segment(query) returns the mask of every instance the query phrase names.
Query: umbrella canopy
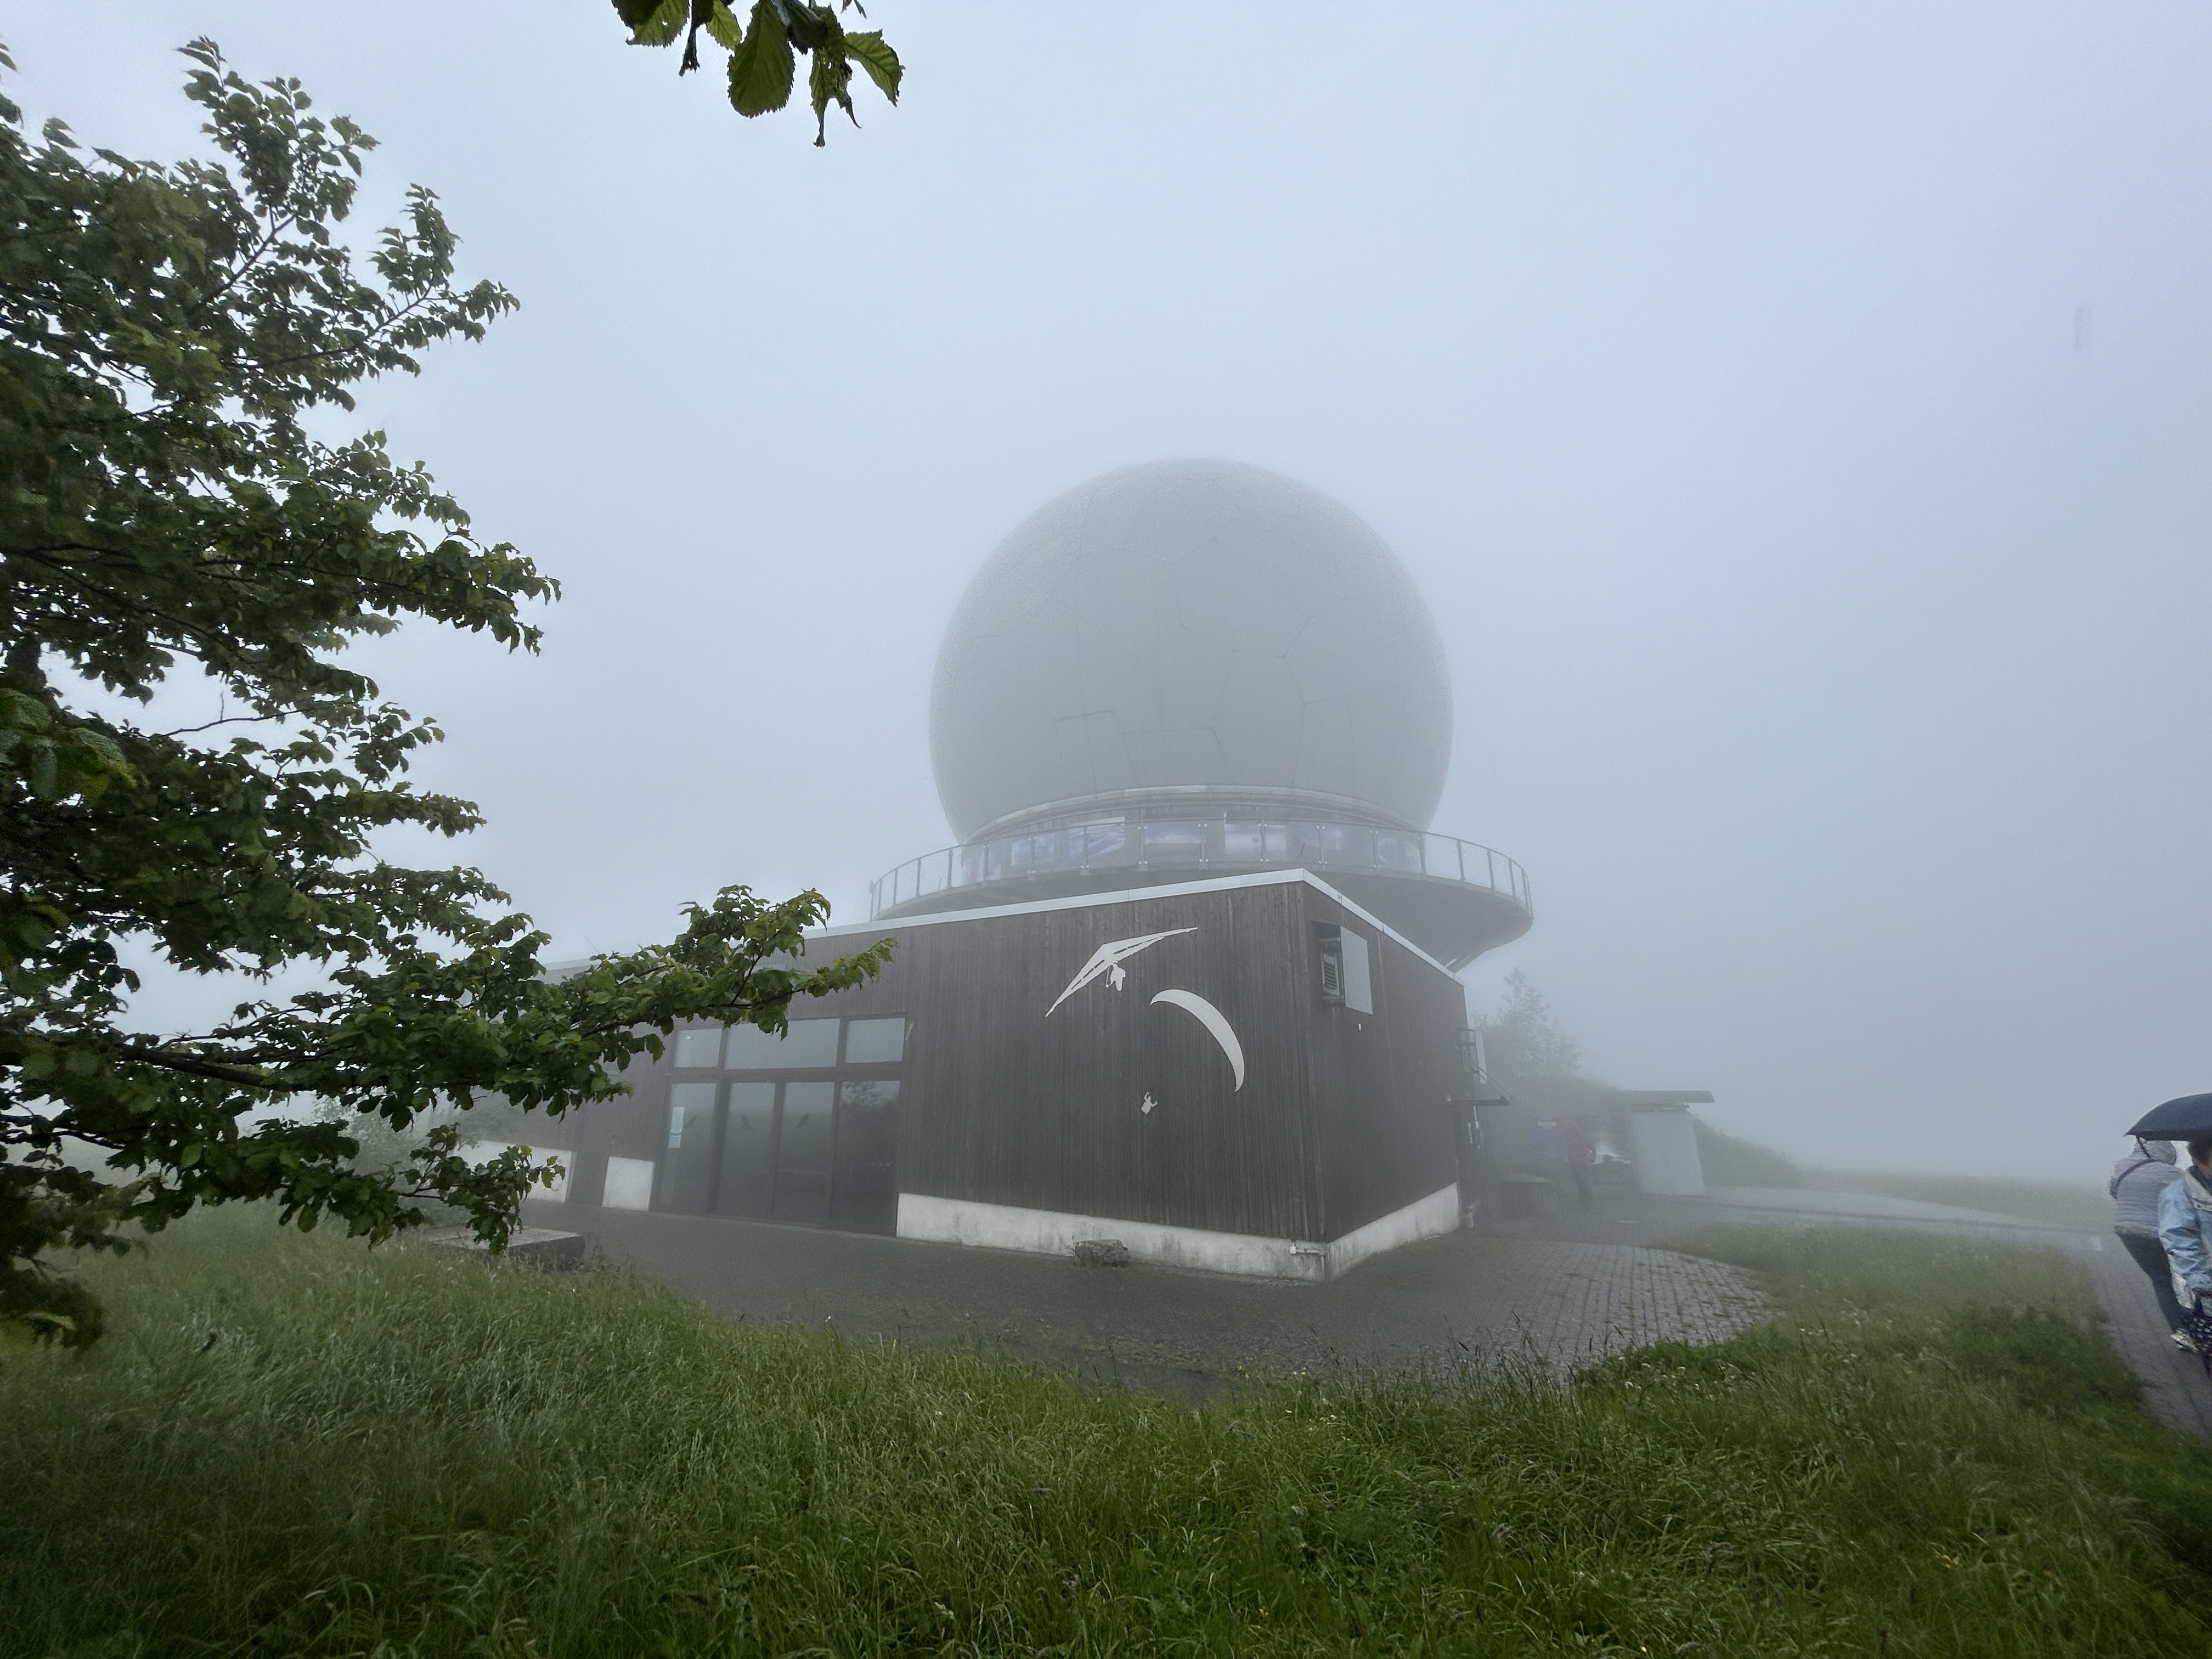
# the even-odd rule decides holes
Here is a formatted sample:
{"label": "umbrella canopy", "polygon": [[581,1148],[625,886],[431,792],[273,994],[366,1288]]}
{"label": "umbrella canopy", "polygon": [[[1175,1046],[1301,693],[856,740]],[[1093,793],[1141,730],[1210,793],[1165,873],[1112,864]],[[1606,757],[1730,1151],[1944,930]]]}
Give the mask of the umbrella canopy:
{"label": "umbrella canopy", "polygon": [[2147,1114],[2127,1133],[2139,1138],[2184,1141],[2212,1135],[2212,1093],[2203,1093],[2172,1099]]}

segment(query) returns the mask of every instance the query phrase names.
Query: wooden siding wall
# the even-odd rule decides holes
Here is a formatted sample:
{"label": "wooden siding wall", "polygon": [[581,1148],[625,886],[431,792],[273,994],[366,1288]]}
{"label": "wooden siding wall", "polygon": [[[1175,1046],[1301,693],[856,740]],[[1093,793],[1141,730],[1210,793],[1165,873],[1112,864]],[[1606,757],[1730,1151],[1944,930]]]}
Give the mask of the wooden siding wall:
{"label": "wooden siding wall", "polygon": [[[836,999],[837,1013],[906,1012],[912,1021],[901,1103],[899,1185],[902,1192],[1273,1237],[1315,1237],[1321,1222],[1304,1043],[1298,887],[1287,884],[1259,889],[1186,894],[898,929],[899,948],[881,981]],[[1239,1036],[1248,1069],[1241,1091],[1222,1051],[1188,1012],[1151,1000],[1168,988],[1192,991],[1217,1006]],[[1102,945],[1188,927],[1127,958],[1121,989],[1104,973],[1054,1009],[1054,1001]]]}
{"label": "wooden siding wall", "polygon": [[1453,1122],[1445,1108],[1458,1073],[1458,1036],[1465,1023],[1464,989],[1459,981],[1382,933],[1318,889],[1300,885],[1308,919],[1357,932],[1368,941],[1374,1006],[1372,1016],[1322,1003],[1316,953],[1310,951],[1307,1039],[1314,1079],[1315,1137],[1320,1147],[1323,1238],[1334,1239],[1457,1181],[1458,1167]]}
{"label": "wooden siding wall", "polygon": [[[829,957],[888,934],[900,944],[878,981],[793,1011],[805,1017],[905,1015],[910,1022],[899,1104],[898,1190],[913,1194],[1276,1237],[1333,1239],[1453,1182],[1456,1152],[1444,1109],[1464,1011],[1460,983],[1304,882],[1285,883],[912,926],[892,924],[813,942],[809,957]],[[589,1109],[578,1125],[573,1198],[598,1201],[608,1155],[658,1158],[665,1147],[669,1064],[632,1066],[633,1099]],[[1314,921],[1352,927],[1369,939],[1376,1012],[1362,1016],[1322,1004]],[[1248,1070],[1240,1091],[1222,1050],[1188,1011],[1151,1000],[1172,987],[1214,1003],[1239,1036]],[[1046,1012],[1102,945],[1185,928],[1126,959],[1121,989],[1104,974]]]}

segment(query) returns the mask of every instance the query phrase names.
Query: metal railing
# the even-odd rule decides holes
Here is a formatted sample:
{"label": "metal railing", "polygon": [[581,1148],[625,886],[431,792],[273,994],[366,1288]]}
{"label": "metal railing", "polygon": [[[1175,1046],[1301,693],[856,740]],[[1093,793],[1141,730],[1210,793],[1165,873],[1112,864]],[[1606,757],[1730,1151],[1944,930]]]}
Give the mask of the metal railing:
{"label": "metal railing", "polygon": [[939,850],[898,866],[871,884],[870,919],[949,890],[1102,872],[1158,872],[1166,878],[1213,867],[1234,869],[1307,868],[1320,873],[1333,870],[1428,877],[1484,888],[1507,896],[1533,915],[1527,876],[1516,861],[1492,848],[1445,836],[1317,820],[1218,818],[1113,819],[993,838]]}

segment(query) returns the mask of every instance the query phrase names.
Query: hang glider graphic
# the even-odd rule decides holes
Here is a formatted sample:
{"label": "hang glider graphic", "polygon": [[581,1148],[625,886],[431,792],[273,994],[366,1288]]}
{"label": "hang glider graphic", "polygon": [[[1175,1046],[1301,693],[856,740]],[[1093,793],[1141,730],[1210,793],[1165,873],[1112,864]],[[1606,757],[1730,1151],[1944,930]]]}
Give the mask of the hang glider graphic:
{"label": "hang glider graphic", "polygon": [[1109,976],[1111,988],[1120,991],[1127,975],[1121,963],[1145,950],[1169,938],[1196,931],[1195,927],[1186,927],[1109,942],[1099,947],[1047,1012],[1046,1018],[1073,994],[1103,975]]}
{"label": "hang glider graphic", "polygon": [[[1196,931],[1195,927],[1185,927],[1109,942],[1097,949],[1047,1012],[1046,1018],[1078,991],[1104,975],[1112,989],[1119,992],[1128,976],[1122,963],[1164,939]],[[1151,1000],[1152,1006],[1168,1005],[1188,1012],[1216,1042],[1232,1066],[1235,1091],[1241,1091],[1246,1075],[1246,1060],[1239,1039],[1226,1018],[1213,1004],[1194,993],[1177,988],[1159,991]],[[1147,1093],[1141,1109],[1148,1115],[1158,1104]]]}

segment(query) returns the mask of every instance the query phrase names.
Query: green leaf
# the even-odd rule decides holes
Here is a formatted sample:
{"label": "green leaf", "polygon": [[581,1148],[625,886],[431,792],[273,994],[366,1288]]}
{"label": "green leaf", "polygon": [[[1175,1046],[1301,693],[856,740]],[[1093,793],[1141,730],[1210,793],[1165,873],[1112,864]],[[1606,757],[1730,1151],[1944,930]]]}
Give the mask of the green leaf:
{"label": "green leaf", "polygon": [[769,0],[756,0],[749,27],[740,46],[732,52],[729,65],[729,94],[732,105],[742,116],[753,117],[787,106],[795,82],[796,58],[780,13]]}
{"label": "green leaf", "polygon": [[633,30],[630,44],[663,47],[672,43],[683,31],[690,15],[690,0],[616,0],[617,9]]}
{"label": "green leaf", "polygon": [[704,26],[711,38],[727,50],[736,52],[742,43],[744,28],[724,0],[714,0]]}
{"label": "green leaf", "polygon": [[837,103],[858,126],[849,93],[852,69],[843,52],[842,31],[835,37],[824,40],[812,54],[810,80],[812,106],[817,119],[817,148],[826,144],[826,111],[831,101]]}
{"label": "green leaf", "polygon": [[836,15],[827,5],[817,3],[790,3],[781,14],[788,25],[789,37],[796,50],[812,53],[826,43],[833,43],[842,36],[842,26]]}
{"label": "green leaf", "polygon": [[903,67],[892,47],[879,31],[846,33],[844,42],[848,56],[859,63],[891,104],[896,105]]}

